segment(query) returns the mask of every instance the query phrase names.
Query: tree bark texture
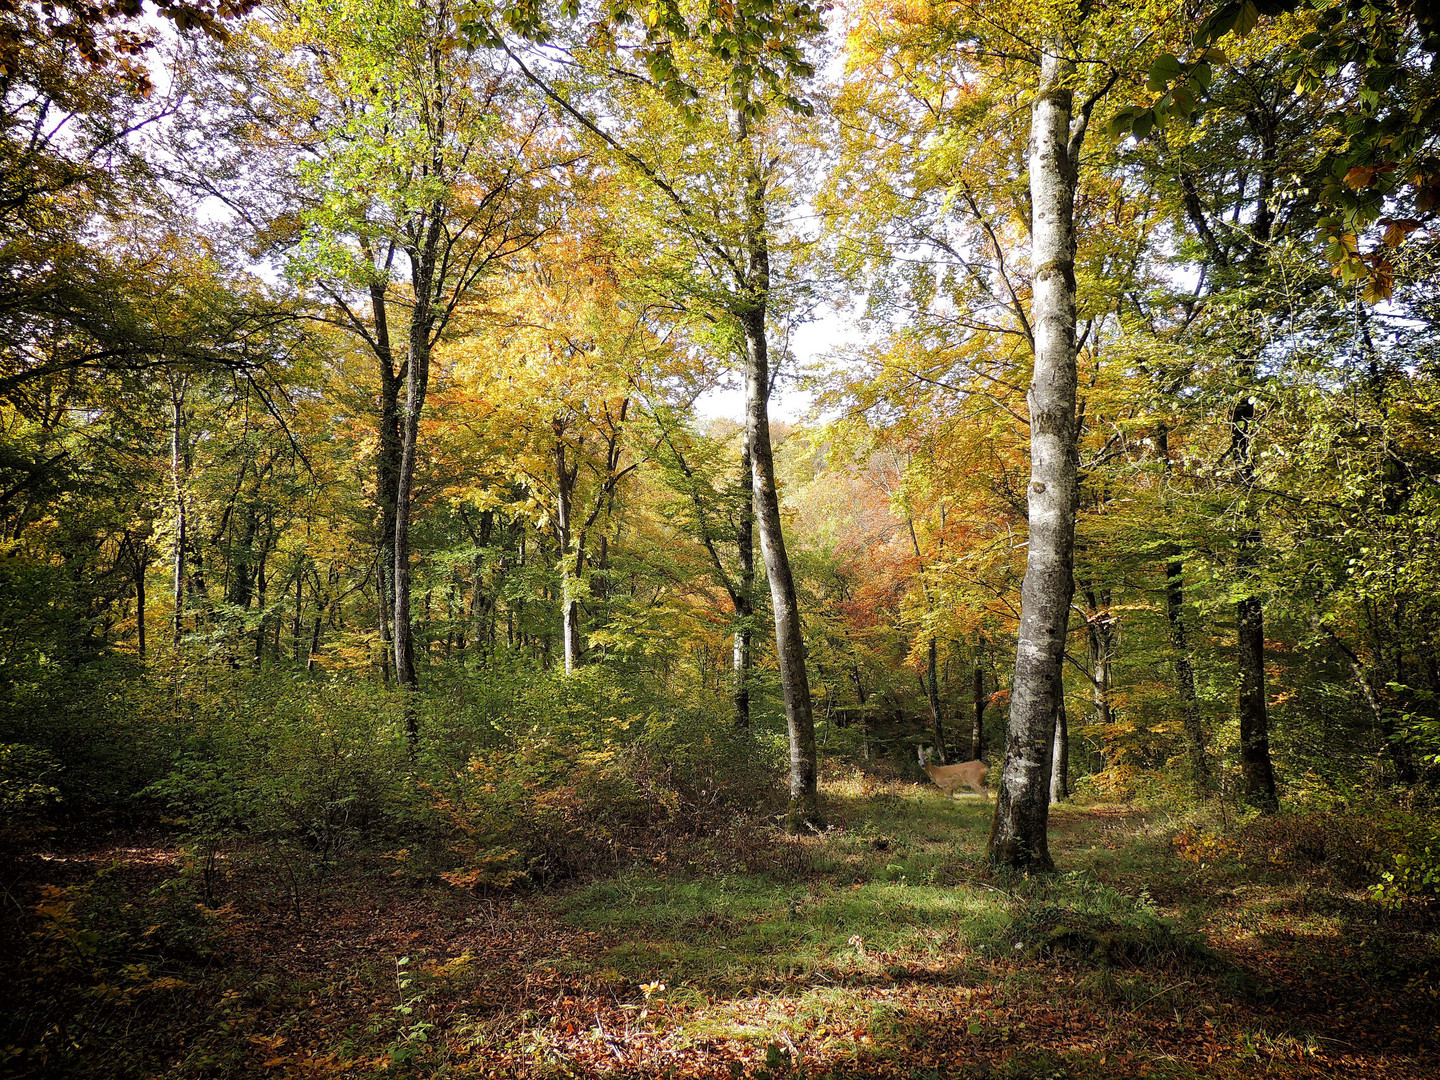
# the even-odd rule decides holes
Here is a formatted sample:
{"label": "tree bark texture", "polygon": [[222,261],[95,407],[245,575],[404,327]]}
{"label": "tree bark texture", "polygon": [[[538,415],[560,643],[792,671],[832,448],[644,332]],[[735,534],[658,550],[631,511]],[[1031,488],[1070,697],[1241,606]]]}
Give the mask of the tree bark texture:
{"label": "tree bark texture", "polygon": [[[1241,797],[1249,804],[1267,814],[1278,810],[1278,798],[1269,747],[1268,717],[1264,660],[1264,625],[1263,602],[1259,594],[1244,595],[1237,603],[1237,660],[1238,682],[1237,709],[1239,724],[1241,779]],[[1240,480],[1248,495],[1254,484],[1253,445],[1254,402],[1247,397],[1236,405],[1232,415],[1232,451],[1239,467]],[[1255,574],[1261,538],[1259,530],[1251,523],[1239,537],[1236,550],[1236,572],[1243,582]]]}
{"label": "tree bark texture", "polygon": [[1057,709],[1052,756],[1052,766],[1050,786],[1050,803],[1058,803],[1069,798],[1069,781],[1068,770],[1069,746],[1067,713],[1062,699]]}
{"label": "tree bark texture", "polygon": [[[443,206],[432,205],[418,244],[407,252],[410,261],[414,300],[409,326],[405,383],[406,393],[401,425],[401,464],[396,486],[394,557],[394,609],[393,632],[397,684],[411,691],[418,690],[411,613],[410,526],[418,446],[418,428],[428,388],[432,328],[434,324],[433,303],[437,251],[441,237]],[[407,705],[405,713],[406,734],[413,745],[418,738],[418,715],[412,705]]]}
{"label": "tree bark texture", "polygon": [[578,599],[575,595],[575,578],[579,571],[579,551],[573,551],[573,498],[578,469],[578,461],[573,466],[567,463],[561,420],[553,421],[556,436],[554,450],[557,485],[557,527],[560,552],[561,587],[562,640],[565,674],[572,675],[579,664],[581,651]]}
{"label": "tree bark texture", "polygon": [[1201,717],[1188,641],[1188,634],[1183,615],[1184,569],[1182,560],[1172,559],[1166,563],[1166,612],[1170,644],[1175,655],[1174,664],[1177,693],[1179,697],[1192,779],[1198,794],[1205,794],[1211,786],[1211,771],[1206,752],[1207,737]]}
{"label": "tree bark texture", "polygon": [[735,727],[744,729],[750,726],[750,688],[752,660],[755,564],[754,549],[754,492],[751,478],[753,466],[748,434],[742,444],[740,473],[742,489],[736,535],[740,566],[739,586],[734,599],[736,621],[733,656],[733,696]]}
{"label": "tree bark texture", "polygon": [[984,671],[977,651],[976,661],[973,674],[973,722],[971,736],[971,747],[970,760],[979,760],[983,758],[984,744],[983,722],[987,706],[985,691]]}
{"label": "tree bark texture", "polygon": [[746,380],[746,434],[752,457],[752,484],[756,522],[772,599],[779,671],[786,712],[790,762],[787,828],[793,831],[818,822],[817,759],[813,715],[797,593],[784,541],[768,414],[771,377],[766,334],[771,271],[765,181],[742,110],[731,109],[732,134],[746,150],[739,210],[742,216],[744,268],[732,309],[744,337]]}
{"label": "tree bark texture", "polygon": [[1052,745],[1070,600],[1073,594],[1073,554],[1076,498],[1076,315],[1073,219],[1076,179],[1071,133],[1073,63],[1054,52],[1064,46],[1051,41],[1042,55],[1038,93],[1033,101],[1029,165],[1032,208],[1031,255],[1033,282],[1034,371],[1028,396],[1031,442],[1031,475],[1027,496],[1029,535],[1006,752],[988,854],[993,864],[1018,870],[1053,870],[1047,836]]}

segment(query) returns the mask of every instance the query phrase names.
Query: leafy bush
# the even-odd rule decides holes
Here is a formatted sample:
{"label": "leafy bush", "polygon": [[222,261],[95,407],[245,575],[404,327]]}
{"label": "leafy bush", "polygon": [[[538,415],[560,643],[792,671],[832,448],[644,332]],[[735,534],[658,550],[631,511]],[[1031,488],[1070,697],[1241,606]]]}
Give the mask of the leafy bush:
{"label": "leafy bush", "polygon": [[0,817],[10,821],[30,816],[59,800],[60,791],[57,785],[59,767],[45,750],[22,744],[0,743]]}
{"label": "leafy bush", "polygon": [[1410,821],[1401,831],[1392,847],[1376,864],[1380,881],[1371,886],[1371,895],[1383,905],[1391,908],[1409,904],[1428,904],[1440,900],[1440,825],[1430,821]]}
{"label": "leafy bush", "polygon": [[16,747],[0,765],[0,784],[7,788],[0,799],[19,798],[21,786],[30,789],[25,798],[27,813],[93,819],[98,815],[125,816],[136,811],[135,795],[164,772],[170,760],[168,706],[161,688],[144,677],[142,669],[123,659],[111,657],[79,667],[35,665],[8,683],[0,679],[0,743]]}
{"label": "leafy bush", "polygon": [[228,679],[212,680],[190,697],[191,722],[176,729],[181,743],[171,770],[145,792],[163,803],[176,822],[202,843],[213,843],[230,833],[244,833],[267,842],[292,846],[321,861],[333,859],[361,839],[389,833],[414,804],[404,739],[402,707],[396,695],[371,685],[282,674],[260,676],[237,674]]}
{"label": "leafy bush", "polygon": [[665,703],[658,689],[595,666],[570,676],[537,680],[522,689],[503,712],[484,721],[493,745],[477,749],[462,766],[433,768],[425,785],[435,817],[451,834],[453,850],[465,859],[446,879],[474,888],[503,887],[524,878],[539,882],[591,872],[653,851],[665,837],[690,835],[712,828],[738,811],[754,811],[775,799],[781,758],[762,740],[734,730],[727,712],[706,713]]}

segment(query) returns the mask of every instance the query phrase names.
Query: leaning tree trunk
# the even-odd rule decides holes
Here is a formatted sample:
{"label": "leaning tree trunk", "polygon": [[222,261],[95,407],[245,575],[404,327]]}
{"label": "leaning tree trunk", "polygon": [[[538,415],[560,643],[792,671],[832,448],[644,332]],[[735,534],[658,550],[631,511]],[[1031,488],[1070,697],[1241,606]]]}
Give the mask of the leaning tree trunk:
{"label": "leaning tree trunk", "polygon": [[764,334],[764,295],[755,310],[744,313],[742,320],[746,340],[747,431],[752,451],[752,485],[762,554],[771,590],[780,678],[785,702],[790,753],[789,785],[790,803],[786,826],[793,831],[818,820],[816,743],[797,593],[784,542],[768,420],[768,356]]}
{"label": "leaning tree trunk", "polygon": [[1052,743],[1069,606],[1073,593],[1073,557],[1076,493],[1076,315],[1073,217],[1080,130],[1073,141],[1070,133],[1073,93],[1068,84],[1075,65],[1057,53],[1064,45],[1052,40],[1041,60],[1039,89],[1033,103],[1029,166],[1032,207],[1032,321],[1035,345],[1034,372],[1028,397],[1031,441],[1031,480],[1027,491],[1029,535],[1006,752],[988,855],[993,864],[1019,870],[1053,870],[1047,837]]}
{"label": "leaning tree trunk", "polygon": [[754,549],[754,491],[751,479],[752,459],[748,434],[742,445],[740,476],[743,487],[736,536],[740,562],[739,586],[734,601],[736,621],[733,656],[733,693],[734,721],[737,728],[748,729],[751,723],[750,704],[754,604],[753,595],[755,572]]}

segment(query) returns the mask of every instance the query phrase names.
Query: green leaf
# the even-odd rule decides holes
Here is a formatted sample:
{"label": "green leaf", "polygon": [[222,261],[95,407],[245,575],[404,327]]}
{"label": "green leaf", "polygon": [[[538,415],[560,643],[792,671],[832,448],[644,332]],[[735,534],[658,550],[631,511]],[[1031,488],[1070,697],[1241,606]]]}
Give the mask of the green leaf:
{"label": "green leaf", "polygon": [[1234,31],[1237,37],[1243,38],[1251,32],[1258,22],[1258,11],[1254,0],[1244,0],[1240,7],[1235,20]]}
{"label": "green leaf", "polygon": [[1147,88],[1153,92],[1159,92],[1165,89],[1169,83],[1180,75],[1183,69],[1179,61],[1173,54],[1166,53],[1159,56],[1151,66]]}

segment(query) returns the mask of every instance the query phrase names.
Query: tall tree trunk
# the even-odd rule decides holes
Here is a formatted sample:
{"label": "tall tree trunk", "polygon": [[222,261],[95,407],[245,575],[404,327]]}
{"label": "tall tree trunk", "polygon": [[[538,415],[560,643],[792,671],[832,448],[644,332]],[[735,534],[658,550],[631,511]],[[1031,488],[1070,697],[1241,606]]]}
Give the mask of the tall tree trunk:
{"label": "tall tree trunk", "polygon": [[186,572],[185,556],[188,539],[187,507],[182,472],[184,455],[182,451],[185,379],[178,383],[171,382],[172,395],[172,485],[176,517],[172,561],[173,642],[178,646],[182,637],[185,602]]}
{"label": "tall tree trunk", "polygon": [[734,635],[732,674],[734,721],[737,728],[748,729],[751,723],[750,704],[754,604],[753,597],[755,574],[754,538],[754,489],[751,481],[752,461],[748,433],[742,443],[740,470],[742,490],[736,537],[740,563],[739,586],[734,601],[736,624]]}
{"label": "tall tree trunk", "polygon": [[147,650],[146,601],[145,579],[150,555],[148,542],[141,542],[136,545],[134,552],[135,578],[137,613],[138,655],[142,663],[146,660]]}
{"label": "tall tree trunk", "polygon": [[1078,160],[1084,127],[1071,134],[1073,62],[1058,54],[1066,46],[1054,38],[1042,47],[1039,87],[1033,103],[1029,165],[1032,218],[1034,372],[1028,397],[1031,443],[1031,478],[1027,495],[1029,535],[1006,754],[988,853],[991,863],[1019,870],[1053,870],[1047,839],[1052,742],[1070,602],[1073,594],[1073,555],[1076,497],[1076,316],[1073,218]]}
{"label": "tall tree trunk", "polygon": [[391,626],[392,605],[394,600],[393,578],[395,559],[396,512],[403,453],[399,397],[400,387],[408,381],[409,370],[397,374],[388,323],[387,284],[382,282],[370,286],[372,315],[375,329],[373,350],[379,362],[379,412],[377,420],[376,491],[380,517],[377,546],[377,578],[376,585],[381,675],[386,686],[391,681],[391,658],[394,648]]}
{"label": "tall tree trunk", "polygon": [[764,329],[764,299],[758,300],[759,310],[745,313],[743,318],[746,346],[747,429],[752,453],[752,480],[757,524],[773,605],[779,671],[786,711],[790,756],[789,783],[790,803],[786,826],[793,831],[818,820],[817,762],[813,717],[796,589],[784,542],[768,420],[769,368]]}
{"label": "tall tree trunk", "polygon": [[[1111,704],[1111,674],[1115,640],[1113,617],[1110,613],[1111,595],[1109,589],[1096,590],[1093,581],[1089,581],[1085,589],[1087,642],[1091,667],[1091,685],[1094,708],[1095,725],[1107,729],[1113,720]],[[1102,731],[1102,739],[1107,738],[1107,733]]]}
{"label": "tall tree trunk", "polygon": [[790,761],[788,829],[793,831],[818,822],[817,759],[813,716],[797,593],[784,541],[768,414],[771,377],[766,334],[771,270],[765,181],[742,109],[734,108],[729,115],[735,140],[746,149],[741,204],[745,258],[744,278],[734,302],[734,312],[744,337],[746,368],[747,435],[752,457],[752,480],[756,519],[773,605],[779,670],[786,711]]}
{"label": "tall tree trunk", "polygon": [[[1246,802],[1265,813],[1274,813],[1278,808],[1278,798],[1270,753],[1264,659],[1264,625],[1263,602],[1258,594],[1243,595],[1237,604],[1237,652],[1238,682],[1237,709],[1239,722],[1241,778],[1241,796]],[[1240,479],[1247,498],[1246,515],[1254,513],[1248,505],[1255,480],[1253,450],[1254,401],[1247,397],[1236,405],[1232,415],[1232,449],[1239,467]],[[1236,571],[1243,584],[1248,585],[1255,575],[1261,536],[1252,519],[1238,540],[1236,552]]]}
{"label": "tall tree trunk", "polygon": [[[940,765],[948,764],[938,690],[937,666],[938,652],[936,639],[932,630],[929,634],[926,676],[921,676],[922,689],[926,696],[936,755]],[[907,511],[907,524],[914,552],[920,572],[920,583],[927,625],[932,617],[932,603],[928,585],[924,577],[923,556],[913,517]]]}
{"label": "tall tree trunk", "polygon": [[300,663],[302,652],[303,582],[303,565],[296,568],[294,610],[292,622],[292,639],[294,659],[296,664]]}
{"label": "tall tree trunk", "polygon": [[1054,804],[1069,799],[1069,781],[1068,770],[1069,746],[1067,713],[1062,699],[1057,707],[1052,756],[1052,767],[1050,783],[1050,802]]}
{"label": "tall tree trunk", "polygon": [[580,571],[580,551],[572,551],[573,493],[579,466],[578,460],[572,468],[566,461],[565,445],[561,437],[563,426],[558,419],[553,422],[555,430],[554,456],[557,480],[557,528],[560,551],[562,639],[565,675],[573,674],[581,659],[581,645],[579,629],[579,606],[576,594],[576,579]]}
{"label": "tall tree trunk", "polygon": [[1170,644],[1175,656],[1174,665],[1177,692],[1179,697],[1191,773],[1197,794],[1203,795],[1209,791],[1211,784],[1211,772],[1206,750],[1207,739],[1200,713],[1193,668],[1188,642],[1188,634],[1183,615],[1184,569],[1182,560],[1173,559],[1166,562],[1166,613]]}
{"label": "tall tree trunk", "polygon": [[948,763],[942,715],[938,691],[938,649],[936,640],[932,633],[928,645],[927,679],[925,681],[928,709],[930,715],[937,756],[942,765]]}
{"label": "tall tree trunk", "polygon": [[[394,558],[394,608],[393,633],[397,684],[414,694],[418,689],[411,618],[410,530],[419,423],[428,389],[431,339],[434,317],[432,309],[437,250],[441,237],[443,207],[436,203],[428,210],[422,241],[409,252],[414,303],[410,319],[405,376],[406,397],[401,422],[401,456],[396,488]],[[405,732],[413,750],[418,738],[418,714],[412,700],[405,708]]]}
{"label": "tall tree trunk", "polygon": [[984,673],[978,648],[977,649],[973,678],[973,717],[970,760],[979,760],[983,757],[984,747],[983,721],[987,706],[987,700],[984,690]]}

